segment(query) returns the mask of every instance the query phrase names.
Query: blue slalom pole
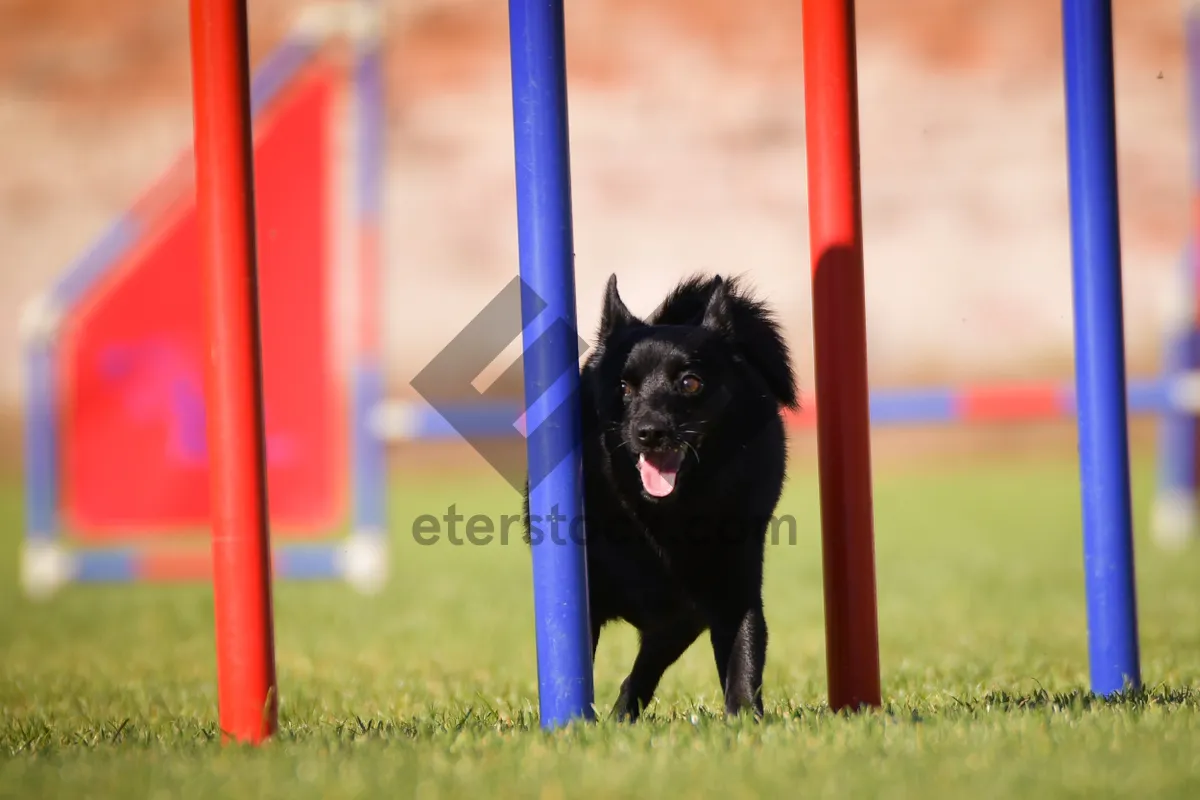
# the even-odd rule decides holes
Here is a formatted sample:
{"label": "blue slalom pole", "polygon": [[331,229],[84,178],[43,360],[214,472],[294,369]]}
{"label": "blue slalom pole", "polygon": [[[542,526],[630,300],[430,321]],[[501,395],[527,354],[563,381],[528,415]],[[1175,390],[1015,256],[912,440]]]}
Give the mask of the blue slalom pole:
{"label": "blue slalom pole", "polygon": [[563,6],[563,0],[509,0],[514,123],[514,135],[523,332],[525,405],[531,421],[533,407],[557,397],[556,411],[528,431],[527,442],[531,516],[535,529],[531,541],[541,727],[556,728],[576,718],[592,719],[593,694],[591,640],[582,521],[581,423],[578,408],[579,356],[576,317]]}
{"label": "blue slalom pole", "polygon": [[1107,695],[1141,683],[1140,675],[1128,461],[1120,245],[1116,159],[1111,0],[1063,0],[1064,55],[1071,218],[1078,420],[1091,684],[1093,693]]}

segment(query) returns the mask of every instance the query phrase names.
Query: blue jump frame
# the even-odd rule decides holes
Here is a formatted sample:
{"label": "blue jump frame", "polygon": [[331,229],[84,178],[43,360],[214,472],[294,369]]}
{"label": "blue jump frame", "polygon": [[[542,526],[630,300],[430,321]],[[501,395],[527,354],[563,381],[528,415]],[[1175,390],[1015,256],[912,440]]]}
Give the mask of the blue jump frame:
{"label": "blue jump frame", "polygon": [[[190,165],[181,160],[144,199],[116,220],[92,247],[66,271],[33,308],[24,330],[23,360],[27,416],[23,444],[26,467],[25,498],[26,513],[24,579],[29,594],[44,595],[66,582],[102,583],[138,580],[144,571],[145,553],[141,548],[96,548],[72,545],[63,532],[59,512],[60,428],[57,410],[59,390],[55,367],[57,323],[155,226],[163,198],[173,199],[190,176]],[[356,340],[351,367],[350,437],[352,450],[350,536],[342,540],[313,543],[281,543],[274,548],[277,578],[296,580],[347,579],[366,591],[377,588],[383,577],[379,569],[387,554],[386,519],[386,444],[370,428],[371,411],[382,403],[384,384],[377,324],[370,324]],[[359,140],[356,169],[357,182],[353,224],[361,247],[359,276],[364,318],[377,320],[379,257],[383,154],[383,109],[378,0],[361,0],[361,25],[352,30],[356,48],[353,82],[357,113],[354,124]],[[257,117],[317,55],[331,33],[298,25],[255,71],[251,83],[251,114]]]}

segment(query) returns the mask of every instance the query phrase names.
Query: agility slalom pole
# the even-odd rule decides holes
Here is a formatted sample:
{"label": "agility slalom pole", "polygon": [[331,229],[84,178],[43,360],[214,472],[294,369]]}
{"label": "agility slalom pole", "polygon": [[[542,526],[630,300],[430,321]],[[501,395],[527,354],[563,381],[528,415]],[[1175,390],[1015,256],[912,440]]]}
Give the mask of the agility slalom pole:
{"label": "agility slalom pole", "polygon": [[1092,691],[1103,696],[1140,683],[1128,454],[1115,119],[1111,4],[1109,0],[1063,0],[1064,57],[1072,246],[1078,419],[1090,668]]}
{"label": "agility slalom pole", "polygon": [[583,518],[581,421],[578,411],[578,360],[563,8],[563,0],[510,0],[509,8],[522,321],[525,404],[527,411],[544,404],[555,409],[541,424],[532,425],[527,437],[531,516],[549,519],[555,514],[562,522],[560,535],[548,535],[531,544],[541,727],[554,728],[578,718],[592,719],[594,694],[585,544],[576,533]]}
{"label": "agility slalom pole", "polygon": [[854,0],[803,0],[803,32],[808,181],[818,438],[829,703],[834,710],[880,705],[881,699],[874,555],[864,277],[861,209]]}
{"label": "agility slalom pole", "polygon": [[275,666],[257,290],[254,199],[247,32],[245,0],[190,0],[197,203],[209,358],[206,364],[207,431],[212,489],[213,574],[220,725],[225,737],[256,744],[276,732],[278,703]]}

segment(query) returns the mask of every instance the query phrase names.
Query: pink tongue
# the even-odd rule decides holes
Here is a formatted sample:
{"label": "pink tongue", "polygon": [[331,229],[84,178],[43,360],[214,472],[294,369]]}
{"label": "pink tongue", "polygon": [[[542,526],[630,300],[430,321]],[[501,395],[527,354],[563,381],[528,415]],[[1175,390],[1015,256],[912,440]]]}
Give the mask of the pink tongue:
{"label": "pink tongue", "polygon": [[649,458],[644,453],[639,457],[638,466],[643,486],[647,493],[655,497],[663,497],[669,495],[674,489],[678,470],[682,460],[680,454],[652,454]]}

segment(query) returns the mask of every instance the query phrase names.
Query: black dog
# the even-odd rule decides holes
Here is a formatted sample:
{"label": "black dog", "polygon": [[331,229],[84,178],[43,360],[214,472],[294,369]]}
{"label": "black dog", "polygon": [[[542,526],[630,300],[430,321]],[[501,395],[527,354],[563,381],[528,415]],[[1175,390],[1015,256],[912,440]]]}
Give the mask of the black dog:
{"label": "black dog", "polygon": [[768,635],[761,596],[765,534],[785,480],[786,436],[779,411],[797,406],[797,393],[787,348],[766,306],[745,294],[734,279],[694,277],[679,284],[645,322],[632,315],[619,296],[615,274],[608,282],[597,343],[581,371],[585,516],[593,658],[602,626],[618,618],[630,622],[640,632],[640,649],[612,712],[621,719],[635,720],[651,699],[663,674],[705,630],[709,631],[728,714],[750,709],[762,716],[762,679]]}

